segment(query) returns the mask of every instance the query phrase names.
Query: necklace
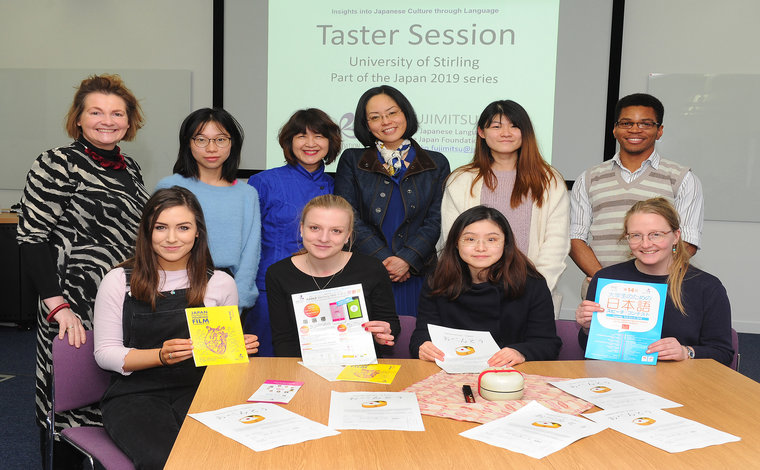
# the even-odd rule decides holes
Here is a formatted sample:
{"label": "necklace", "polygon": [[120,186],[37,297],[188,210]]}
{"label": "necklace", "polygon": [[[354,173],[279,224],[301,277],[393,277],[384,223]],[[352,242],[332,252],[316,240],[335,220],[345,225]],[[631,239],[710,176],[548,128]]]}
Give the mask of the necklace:
{"label": "necklace", "polygon": [[321,286],[317,283],[316,279],[312,273],[317,272],[310,261],[309,253],[306,253],[306,261],[310,269],[311,273],[309,274],[318,290],[322,290],[326,288],[331,283],[335,276],[342,272],[345,267],[345,265],[338,271],[333,274],[325,284]]}

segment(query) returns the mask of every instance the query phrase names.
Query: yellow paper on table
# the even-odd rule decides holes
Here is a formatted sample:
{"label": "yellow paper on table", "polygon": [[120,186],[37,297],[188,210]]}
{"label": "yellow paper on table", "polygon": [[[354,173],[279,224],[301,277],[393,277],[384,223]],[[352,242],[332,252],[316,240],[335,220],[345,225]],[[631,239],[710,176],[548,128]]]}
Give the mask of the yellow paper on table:
{"label": "yellow paper on table", "polygon": [[337,377],[338,381],[350,381],[365,382],[387,384],[391,384],[401,365],[377,364],[370,364],[368,365],[350,365],[345,367]]}
{"label": "yellow paper on table", "polygon": [[200,366],[239,363],[247,363],[248,359],[237,305],[231,306],[185,308],[190,335],[193,342],[193,357],[196,366]]}

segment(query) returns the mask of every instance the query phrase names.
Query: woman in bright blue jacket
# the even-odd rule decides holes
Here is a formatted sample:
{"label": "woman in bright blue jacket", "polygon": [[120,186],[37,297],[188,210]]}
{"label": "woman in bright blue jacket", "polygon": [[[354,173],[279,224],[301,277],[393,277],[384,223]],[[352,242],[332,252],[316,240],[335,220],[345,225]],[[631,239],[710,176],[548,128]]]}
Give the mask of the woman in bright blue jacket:
{"label": "woman in bright blue jacket", "polygon": [[355,241],[353,251],[373,256],[382,261],[393,284],[393,291],[398,315],[416,316],[417,304],[425,274],[434,266],[436,258],[435,247],[441,231],[441,204],[444,182],[450,171],[448,160],[441,153],[424,150],[411,138],[417,130],[418,123],[415,111],[405,96],[395,88],[384,85],[369,90],[362,95],[357,106],[354,119],[354,135],[366,147],[362,149],[348,149],[341,155],[336,174],[335,193],[345,198],[355,209]]}
{"label": "woman in bright blue jacket", "polygon": [[332,163],[336,158],[341,146],[340,128],[322,110],[311,108],[295,112],[279,132],[278,137],[287,165],[261,172],[250,177],[248,184],[255,187],[259,195],[262,225],[261,256],[256,283],[260,294],[253,310],[247,314],[244,328],[245,332],[255,331],[260,341],[259,356],[274,356],[265,282],[266,272],[270,265],[280,260],[291,256],[300,249],[299,224],[301,211],[308,201],[320,195],[333,193],[334,179],[325,173],[325,165]]}

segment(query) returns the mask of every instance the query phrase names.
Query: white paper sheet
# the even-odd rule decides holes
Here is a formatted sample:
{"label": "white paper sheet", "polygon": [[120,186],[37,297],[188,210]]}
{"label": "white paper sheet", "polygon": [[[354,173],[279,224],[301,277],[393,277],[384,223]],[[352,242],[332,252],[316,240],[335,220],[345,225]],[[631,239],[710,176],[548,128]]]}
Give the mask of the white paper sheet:
{"label": "white paper sheet", "polygon": [[598,423],[609,427],[619,432],[671,453],[675,453],[715,445],[739,441],[739,437],[729,434],[688,419],[680,417],[659,409],[651,409],[605,410],[594,413],[588,413],[583,415]]}
{"label": "white paper sheet", "polygon": [[461,330],[429,324],[428,329],[432,343],[442,351],[445,356],[443,361],[436,360],[436,364],[448,373],[479,373],[489,367],[487,361],[500,349],[490,333],[486,331]]}
{"label": "white paper sheet", "polygon": [[582,378],[548,383],[568,393],[591,403],[606,410],[615,409],[671,408],[683,406],[678,403],[644,391],[610,378]]}
{"label": "white paper sheet", "polygon": [[337,377],[342,371],[346,367],[343,365],[327,365],[307,364],[299,361],[298,364],[304,367],[328,381],[337,381]]}
{"label": "white paper sheet", "polygon": [[530,403],[509,415],[460,433],[462,436],[526,455],[539,459],[559,450],[582,438],[587,437],[605,429],[605,426],[593,422],[576,416],[555,412],[534,401]]}
{"label": "white paper sheet", "polygon": [[255,451],[264,451],[280,446],[293,444],[340,434],[335,430],[284,409],[277,405],[266,403],[257,403],[233,406],[213,411],[189,414],[187,415],[229,438],[234,440]]}
{"label": "white paper sheet", "polygon": [[284,404],[288,404],[305,382],[292,381],[266,380],[252,396],[248,398],[247,402],[258,402]]}
{"label": "white paper sheet", "polygon": [[409,392],[348,392],[344,393],[332,391],[329,416],[329,427],[337,429],[386,430],[409,431],[425,431],[416,395]]}
{"label": "white paper sheet", "polygon": [[303,362],[310,365],[341,364],[373,364],[377,362],[372,335],[361,326],[369,320],[367,307],[361,283],[352,285],[295,294],[292,297]]}

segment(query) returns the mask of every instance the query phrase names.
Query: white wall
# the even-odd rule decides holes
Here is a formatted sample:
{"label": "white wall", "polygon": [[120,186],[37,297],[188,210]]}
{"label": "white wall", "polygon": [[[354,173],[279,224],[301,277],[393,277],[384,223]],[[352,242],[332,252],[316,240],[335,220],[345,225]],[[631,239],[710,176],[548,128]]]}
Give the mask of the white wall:
{"label": "white wall", "polygon": [[[70,69],[87,70],[91,74],[119,70],[182,70],[191,72],[191,109],[212,104],[212,2],[208,0],[129,0],[76,0],[0,0],[0,29],[4,38],[0,43],[0,68],[21,69]],[[143,176],[151,189],[159,177],[169,174],[176,154],[176,141],[181,117],[174,122],[159,124],[173,131],[155,136],[150,143],[144,138],[151,124],[150,116],[146,116],[146,125],[135,141],[140,146],[167,146],[175,150],[162,153],[168,160],[144,169],[152,172]],[[14,188],[0,188],[0,207],[8,207],[19,200],[23,180]],[[69,141],[61,127],[67,108],[49,111],[57,114],[54,125],[61,129],[62,140],[55,145],[63,145]],[[40,116],[17,116],[29,122],[30,127],[43,125]],[[21,156],[30,160],[51,145],[33,145],[34,154]],[[7,154],[0,148],[0,160],[21,157]],[[123,146],[128,153],[131,144],[127,143]],[[131,152],[139,161],[141,156],[136,152]],[[150,96],[138,96],[150,100]]]}
{"label": "white wall", "polygon": [[[760,74],[760,56],[757,52],[756,24],[760,14],[760,3],[753,0],[728,0],[721,2],[685,0],[636,0],[626,2],[620,95],[646,91],[648,73],[735,73]],[[760,309],[754,296],[760,277],[760,253],[756,248],[760,235],[760,223],[705,221],[702,248],[693,261],[695,265],[719,277],[727,289],[731,301],[734,328],[742,332],[760,333]],[[578,299],[577,286],[583,276],[568,257],[569,269],[562,278],[560,288],[565,297],[562,310],[562,318],[571,318]],[[704,186],[711,184],[710,174],[699,174]],[[673,159],[688,165],[688,158],[674,155]],[[716,166],[720,160],[731,156],[716,156]],[[665,133],[667,133],[667,108],[665,118]]]}

